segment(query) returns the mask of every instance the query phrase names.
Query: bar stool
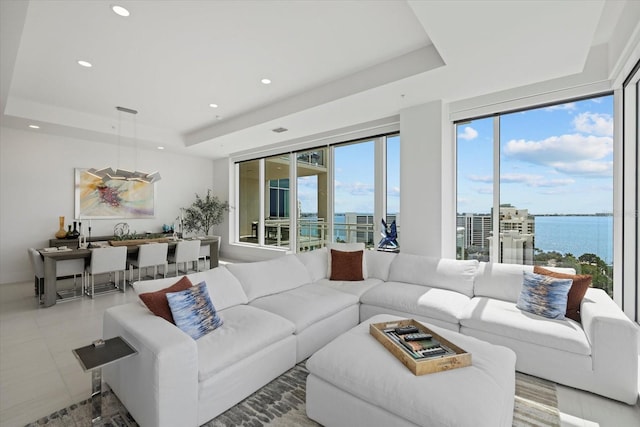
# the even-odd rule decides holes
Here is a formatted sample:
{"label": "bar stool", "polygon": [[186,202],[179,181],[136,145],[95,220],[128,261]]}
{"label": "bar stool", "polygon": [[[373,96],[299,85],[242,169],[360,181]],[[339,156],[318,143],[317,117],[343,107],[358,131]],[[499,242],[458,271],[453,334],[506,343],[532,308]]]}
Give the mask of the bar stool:
{"label": "bar stool", "polygon": [[196,262],[196,271],[199,271],[199,267],[197,264],[199,259],[200,247],[201,243],[200,240],[191,240],[187,241],[181,241],[177,243],[174,255],[169,255],[168,259],[169,263],[176,263],[176,278],[179,273],[179,264],[184,263],[185,265],[185,274],[188,274],[188,263]]}
{"label": "bar stool", "polygon": [[154,272],[153,279],[155,279],[158,273],[158,266],[163,266],[163,277],[166,277],[168,247],[168,243],[151,243],[147,244],[139,245],[139,250],[136,259],[128,259],[129,269],[129,282],[133,283],[133,270],[135,266],[138,270],[138,281],[142,280],[140,271],[149,267],[154,267]]}
{"label": "bar stool", "polygon": [[[117,290],[126,291],[126,275],[127,250],[126,246],[119,246],[117,247],[97,248],[91,250],[91,257],[90,264],[86,267],[85,286],[85,294],[93,298],[95,295]],[[109,282],[100,284],[97,293],[95,287],[95,274],[109,273]],[[123,271],[123,284],[121,289],[119,282],[119,272]],[[114,279],[111,283],[111,273],[114,273]],[[92,279],[89,287],[89,277]]]}

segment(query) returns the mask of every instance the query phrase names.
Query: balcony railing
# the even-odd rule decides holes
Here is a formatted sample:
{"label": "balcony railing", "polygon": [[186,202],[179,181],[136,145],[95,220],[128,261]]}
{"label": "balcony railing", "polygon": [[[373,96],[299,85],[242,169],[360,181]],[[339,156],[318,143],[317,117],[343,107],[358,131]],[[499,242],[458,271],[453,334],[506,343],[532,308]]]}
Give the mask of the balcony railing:
{"label": "balcony railing", "polygon": [[[375,247],[381,238],[379,233],[373,224],[339,223],[334,223],[334,233],[332,238],[328,228],[329,224],[325,222],[324,218],[315,219],[308,219],[300,218],[297,224],[297,248],[299,252],[312,250],[324,247],[328,241],[332,241],[350,243],[364,243],[367,248]],[[270,219],[265,221],[265,244],[273,246],[286,247],[290,246],[290,224],[288,219]]]}

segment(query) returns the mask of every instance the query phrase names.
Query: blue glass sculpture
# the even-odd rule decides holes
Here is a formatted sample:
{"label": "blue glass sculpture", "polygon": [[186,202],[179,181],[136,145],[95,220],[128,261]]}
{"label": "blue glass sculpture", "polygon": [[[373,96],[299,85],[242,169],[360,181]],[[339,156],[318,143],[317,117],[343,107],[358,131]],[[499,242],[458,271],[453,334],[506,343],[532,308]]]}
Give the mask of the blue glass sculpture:
{"label": "blue glass sculpture", "polygon": [[378,250],[390,252],[399,252],[399,245],[397,241],[397,228],[395,220],[388,226],[383,218],[382,220],[382,225],[381,234],[383,237],[378,245]]}

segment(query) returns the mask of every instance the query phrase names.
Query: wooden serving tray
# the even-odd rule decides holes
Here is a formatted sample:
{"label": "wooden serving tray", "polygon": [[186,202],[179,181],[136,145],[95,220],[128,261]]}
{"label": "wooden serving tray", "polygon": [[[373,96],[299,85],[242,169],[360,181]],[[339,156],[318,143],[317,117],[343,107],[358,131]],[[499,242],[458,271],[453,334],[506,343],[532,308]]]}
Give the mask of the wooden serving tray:
{"label": "wooden serving tray", "polygon": [[[392,322],[374,323],[370,324],[370,334],[397,358],[415,375],[424,375],[469,366],[472,364],[472,355],[413,319],[404,319]],[[431,334],[445,349],[449,350],[446,355],[435,356],[418,359],[411,356],[404,346],[391,338],[385,331],[408,325],[416,326],[420,332]]]}

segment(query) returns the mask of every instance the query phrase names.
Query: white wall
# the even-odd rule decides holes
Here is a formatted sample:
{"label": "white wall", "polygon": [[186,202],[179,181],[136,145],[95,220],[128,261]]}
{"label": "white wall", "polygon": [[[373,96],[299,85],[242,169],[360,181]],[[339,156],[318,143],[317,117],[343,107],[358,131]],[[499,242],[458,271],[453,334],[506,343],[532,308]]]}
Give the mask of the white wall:
{"label": "white wall", "polygon": [[179,214],[179,208],[189,206],[195,198],[195,193],[204,194],[214,183],[213,160],[186,156],[164,151],[139,149],[136,165],[133,160],[136,155],[132,147],[122,147],[119,160],[117,146],[97,142],[59,137],[36,131],[24,131],[11,128],[0,127],[0,284],[29,280],[33,277],[27,254],[27,248],[32,247],[40,248],[48,246],[48,241],[58,231],[58,216],[64,216],[67,224],[74,219],[74,169],[79,168],[108,166],[161,172],[162,179],[156,183],[156,218],[150,219],[92,220],[92,235],[113,235],[113,225],[119,222],[127,222],[131,230],[141,232],[147,231],[160,232],[163,224],[171,224]]}
{"label": "white wall", "polygon": [[402,233],[399,240],[402,252],[437,257],[442,256],[442,246],[443,242],[441,192],[443,182],[444,170],[449,170],[449,165],[442,165],[442,103],[438,101],[428,103],[400,111],[401,157],[401,168],[400,185],[401,191],[400,210],[402,217],[402,229],[409,232]]}

